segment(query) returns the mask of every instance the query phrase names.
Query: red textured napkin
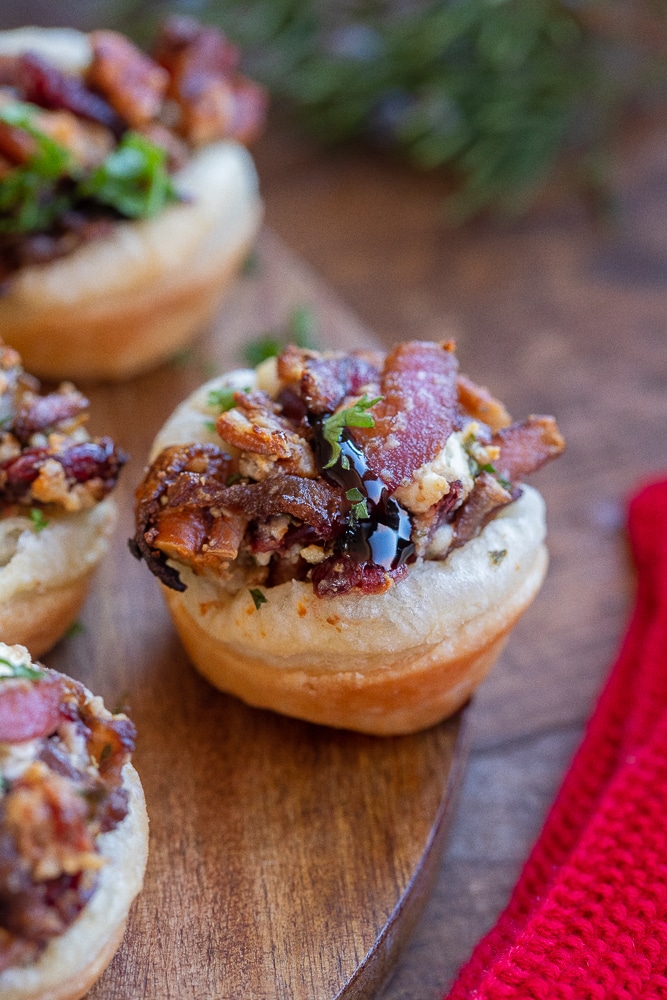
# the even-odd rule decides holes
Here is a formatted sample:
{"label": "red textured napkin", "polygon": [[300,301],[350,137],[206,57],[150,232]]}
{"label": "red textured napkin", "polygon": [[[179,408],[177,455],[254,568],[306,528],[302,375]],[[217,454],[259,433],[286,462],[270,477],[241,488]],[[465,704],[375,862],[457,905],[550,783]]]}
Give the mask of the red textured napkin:
{"label": "red textured napkin", "polygon": [[667,480],[647,486],[630,502],[629,535],[638,572],[638,589],[634,612],[616,664],[588,726],[581,745],[507,907],[493,930],[480,942],[446,1000],[656,1000],[667,997],[667,484]]}

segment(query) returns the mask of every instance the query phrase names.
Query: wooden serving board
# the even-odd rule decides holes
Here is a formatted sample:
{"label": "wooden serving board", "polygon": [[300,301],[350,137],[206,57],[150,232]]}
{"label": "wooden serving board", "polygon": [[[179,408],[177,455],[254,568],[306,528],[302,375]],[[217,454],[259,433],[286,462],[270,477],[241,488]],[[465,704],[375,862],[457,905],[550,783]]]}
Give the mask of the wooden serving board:
{"label": "wooden serving board", "polygon": [[93,432],[111,434],[132,455],[117,493],[121,514],[117,535],[81,616],[81,630],[62,641],[45,662],[82,680],[112,707],[127,706],[139,730],[135,762],[143,780],[151,822],[151,850],[144,891],[133,907],[125,940],[113,963],[89,996],[97,1000],[240,1000],[319,1000],[372,997],[416,919],[435,874],[462,767],[461,717],[414,736],[382,739],[329,730],[253,709],[212,689],[190,666],[173,631],[154,578],[129,555],[133,497],[153,437],[176,403],[214,372],[241,365],[241,344],[283,324],[294,305],[313,307],[323,347],[377,346],[376,341],[270,233],[263,233],[254,272],[242,278],[214,328],[188,355],[146,376],[121,385],[88,387]]}

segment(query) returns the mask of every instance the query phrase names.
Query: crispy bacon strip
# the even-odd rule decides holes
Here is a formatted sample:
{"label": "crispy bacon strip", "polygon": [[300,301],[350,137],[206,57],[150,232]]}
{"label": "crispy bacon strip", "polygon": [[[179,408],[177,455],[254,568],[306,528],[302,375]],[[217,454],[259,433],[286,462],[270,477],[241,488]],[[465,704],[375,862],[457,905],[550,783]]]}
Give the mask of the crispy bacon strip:
{"label": "crispy bacon strip", "polygon": [[[129,543],[132,554],[139,559],[144,559],[151,572],[167,586],[179,591],[186,589],[177,571],[167,564],[168,553],[172,551],[189,563],[201,549],[206,538],[207,530],[199,510],[212,504],[212,490],[221,491],[233,467],[231,457],[213,445],[194,444],[189,446],[175,445],[163,450],[150,467],[136,494],[136,533]],[[161,524],[164,526],[166,552],[159,545]],[[198,476],[205,472],[207,481],[203,485]]]}
{"label": "crispy bacon strip", "polygon": [[458,547],[477,535],[493,516],[503,507],[510,503],[514,498],[513,494],[501,485],[495,477],[483,471],[476,480],[472,490],[465,503],[457,510],[452,522],[454,530],[451,547]]}
{"label": "crispy bacon strip", "polygon": [[531,416],[525,421],[500,430],[492,439],[492,444],[500,447],[500,456],[494,467],[502,477],[510,482],[520,482],[529,474],[537,470],[548,461],[560,455],[565,450],[565,442],[553,417],[549,416]]}
{"label": "crispy bacon strip", "polygon": [[124,36],[114,31],[102,30],[93,32],[89,35],[93,52],[93,58],[86,77],[88,84],[103,94],[120,117],[132,127],[137,128],[150,122],[158,116],[169,84],[169,76],[166,70],[145,54]]}
{"label": "crispy bacon strip", "polygon": [[450,434],[461,427],[462,419],[458,405],[457,382],[457,360],[449,345],[442,346],[431,342],[411,342],[397,346],[387,357],[381,380],[382,401],[372,409],[375,426],[371,428],[351,428],[353,439],[364,448],[369,467],[392,491],[412,478],[414,471],[433,459],[443,447]]}
{"label": "crispy bacon strip", "polygon": [[0,743],[16,743],[30,740],[47,735],[55,729],[60,717],[60,706],[63,693],[61,680],[55,674],[46,674],[41,679],[34,681],[15,679],[0,680]]}
{"label": "crispy bacon strip", "polygon": [[380,368],[362,356],[343,355],[339,357],[327,358],[306,358],[303,367],[303,374],[301,378],[301,396],[308,410],[317,416],[329,413],[333,413],[348,395],[359,395],[368,385],[379,386],[380,376]]}
{"label": "crispy bacon strip", "polygon": [[313,479],[317,474],[315,459],[310,445],[289,420],[279,414],[279,408],[266,393],[257,390],[248,393],[240,392],[235,394],[235,407],[221,414],[216,423],[216,428],[222,440],[245,453],[275,458],[284,472]]}
{"label": "crispy bacon strip", "polygon": [[219,30],[199,24],[191,18],[175,16],[167,19],[162,28],[154,50],[155,59],[168,70],[170,77],[168,94],[178,103],[181,111],[180,129],[190,143],[196,146],[223,138],[232,138],[242,142],[248,142],[255,138],[264,123],[267,103],[266,91],[257,84],[236,73],[240,53]]}
{"label": "crispy bacon strip", "polygon": [[480,386],[473,382],[464,375],[459,374],[457,381],[458,395],[459,402],[462,407],[471,417],[484,423],[494,432],[511,424],[511,418],[504,405],[491,394],[486,387]]}
{"label": "crispy bacon strip", "polygon": [[11,167],[25,163],[35,153],[36,147],[35,140],[24,130],[10,125],[4,122],[0,122],[0,153]]}
{"label": "crispy bacon strip", "polygon": [[231,486],[220,496],[220,504],[225,510],[245,512],[250,519],[265,518],[285,513],[314,528],[321,538],[330,538],[336,534],[341,520],[349,505],[344,501],[342,491],[323,480],[312,480],[290,475],[281,475],[246,485],[240,484]]}
{"label": "crispy bacon strip", "polygon": [[320,598],[337,597],[356,589],[366,594],[377,594],[385,592],[395,582],[408,572],[408,567],[404,565],[389,571],[373,563],[360,563],[346,554],[333,556],[313,568],[312,577],[314,592]]}
{"label": "crispy bacon strip", "polygon": [[28,52],[20,56],[18,66],[18,85],[24,99],[45,109],[70,111],[78,117],[104,125],[116,134],[120,134],[124,125],[114,110],[105,99],[88,88],[80,77],[66,75],[58,68],[36,53]]}

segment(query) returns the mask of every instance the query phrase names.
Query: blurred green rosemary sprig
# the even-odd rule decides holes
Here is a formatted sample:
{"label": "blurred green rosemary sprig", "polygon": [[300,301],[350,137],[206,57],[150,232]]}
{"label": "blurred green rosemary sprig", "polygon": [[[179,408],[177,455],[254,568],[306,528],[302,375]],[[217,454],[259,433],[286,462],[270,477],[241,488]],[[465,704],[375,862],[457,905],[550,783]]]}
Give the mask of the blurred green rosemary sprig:
{"label": "blurred green rosemary sprig", "polygon": [[[453,219],[462,219],[491,208],[515,215],[530,203],[558,162],[568,158],[579,180],[599,202],[604,193],[605,152],[621,113],[666,63],[635,44],[639,35],[650,33],[651,22],[665,27],[665,9],[659,0],[449,0],[404,2],[395,0],[184,0],[175,6],[156,0],[152,8],[158,15],[174,8],[219,25],[243,48],[245,69],[266,84],[273,95],[296,109],[303,123],[329,144],[364,136],[382,146],[402,149],[412,161],[424,168],[446,168],[454,181],[449,207]],[[626,21],[633,30],[638,17],[643,31],[623,30]]]}

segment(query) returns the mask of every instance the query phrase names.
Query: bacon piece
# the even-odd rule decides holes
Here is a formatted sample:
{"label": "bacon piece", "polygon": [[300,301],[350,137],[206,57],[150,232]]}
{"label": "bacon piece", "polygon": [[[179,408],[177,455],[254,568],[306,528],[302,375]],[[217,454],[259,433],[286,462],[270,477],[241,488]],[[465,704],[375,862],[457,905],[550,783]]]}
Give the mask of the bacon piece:
{"label": "bacon piece", "polygon": [[275,458],[282,470],[289,474],[313,479],[317,474],[315,459],[309,444],[302,435],[296,432],[292,423],[278,414],[279,408],[265,392],[256,390],[248,393],[238,392],[234,395],[235,406],[221,414],[217,419],[216,428],[222,440],[243,452]]}
{"label": "bacon piece", "polygon": [[[164,449],[153,462],[137,490],[135,515],[136,533],[129,543],[131,552],[136,558],[144,560],[151,572],[167,586],[178,591],[186,589],[177,571],[167,563],[168,554],[160,548],[160,528],[164,524],[166,551],[174,552],[179,560],[189,563],[198,555],[205,541],[212,542],[208,536],[209,528],[200,509],[213,506],[215,496],[220,494],[232,469],[232,458],[214,445],[194,444],[189,446],[175,445]],[[219,540],[216,535],[213,540],[213,548]]]}
{"label": "bacon piece", "polygon": [[565,443],[554,418],[550,416],[531,416],[525,421],[516,423],[500,431],[492,437],[492,445],[500,446],[500,457],[494,464],[499,475],[510,482],[518,482],[564,451]]}
{"label": "bacon piece", "polygon": [[63,690],[61,681],[56,675],[46,674],[37,680],[9,679],[0,680],[0,743],[11,743],[27,741],[50,734],[56,729],[60,716],[60,706]]}
{"label": "bacon piece", "polygon": [[14,782],[5,804],[5,823],[15,842],[23,863],[29,866],[33,879],[38,882],[59,878],[62,874],[71,875],[85,867],[99,867],[99,857],[94,857],[94,839],[87,823],[87,804],[72,783],[59,775],[51,774],[42,762],[32,763],[25,773]]}
{"label": "bacon piece", "polygon": [[305,358],[301,380],[301,395],[309,411],[317,415],[334,412],[347,395],[360,395],[368,385],[378,386],[380,378],[380,368],[362,356],[342,355],[338,357]]}
{"label": "bacon piece", "polygon": [[233,138],[241,142],[248,142],[257,135],[264,123],[267,100],[264,88],[236,73],[239,57],[238,49],[217,29],[201,25],[189,18],[176,16],[168,19],[163,26],[154,49],[155,58],[170,74],[169,94],[179,105],[181,112],[180,129],[190,143],[196,146],[223,138]]}
{"label": "bacon piece", "polygon": [[457,380],[458,396],[459,402],[464,411],[471,417],[484,423],[494,432],[511,424],[511,418],[504,405],[491,394],[486,387],[478,385],[460,373]]}
{"label": "bacon piece", "polygon": [[358,563],[348,553],[333,556],[313,567],[311,578],[315,595],[320,598],[338,597],[355,589],[365,594],[376,594],[384,592],[408,572],[406,564],[389,571],[373,563]]}
{"label": "bacon piece", "polygon": [[228,137],[246,146],[253,143],[260,135],[265,125],[268,103],[268,96],[266,90],[254,81],[237,73],[234,79],[233,92],[232,118],[229,126]]}
{"label": "bacon piece", "polygon": [[290,344],[281,353],[277,359],[277,373],[279,380],[283,383],[296,383],[300,384],[305,370],[305,366],[308,359],[316,359],[322,357],[317,352],[300,348],[296,345]]}
{"label": "bacon piece", "polygon": [[19,57],[15,55],[2,55],[0,58],[0,87],[9,86],[13,86],[17,83],[18,61]]}
{"label": "bacon piece", "polygon": [[456,512],[452,522],[453,530],[452,543],[451,547],[458,547],[477,535],[493,516],[503,507],[510,503],[514,498],[511,492],[504,488],[493,475],[483,471],[475,481],[473,488],[466,501]]}
{"label": "bacon piece", "polygon": [[342,491],[323,480],[311,480],[291,475],[281,475],[266,479],[258,483],[232,485],[220,497],[220,506],[226,511],[243,511],[250,519],[267,518],[284,512],[315,529],[320,538],[332,538],[338,531],[344,514],[349,506],[343,498]]}
{"label": "bacon piece", "polygon": [[173,15],[164,20],[158,33],[153,51],[154,59],[168,71],[172,79],[169,92],[171,97],[177,94],[178,80],[189,63],[193,63],[204,72],[211,74],[229,75],[237,70],[240,56],[239,49],[217,28],[203,25],[193,18],[182,15]]}
{"label": "bacon piece", "polygon": [[281,458],[288,458],[290,454],[289,434],[296,437],[290,424],[285,420],[277,416],[278,407],[274,404],[267,393],[257,390],[251,393],[237,392],[234,398],[235,406],[221,414],[216,421],[216,429],[222,440],[242,451]]}
{"label": "bacon piece", "polygon": [[12,432],[21,442],[25,442],[35,433],[58,429],[65,423],[70,423],[73,419],[81,416],[87,410],[89,403],[86,397],[72,386],[65,383],[58,391],[42,396],[26,392],[22,397],[12,424]]}
{"label": "bacon piece", "polygon": [[36,150],[36,143],[34,138],[21,128],[11,126],[5,122],[0,122],[0,155],[13,167],[27,162]]}
{"label": "bacon piece", "polygon": [[19,60],[18,73],[19,89],[26,100],[46,109],[71,111],[78,117],[104,125],[115,134],[120,134],[123,130],[123,123],[114,110],[103,97],[88,89],[80,77],[66,75],[59,69],[37,54],[29,52],[22,55]]}
{"label": "bacon piece", "polygon": [[382,400],[370,412],[374,419],[374,428],[350,428],[354,440],[363,447],[369,467],[393,491],[400,485],[410,482],[414,471],[435,458],[452,432],[461,428],[463,419],[458,406],[457,381],[457,360],[449,347],[429,342],[409,342],[398,346],[387,356],[381,379]]}
{"label": "bacon piece", "polygon": [[114,31],[102,30],[93,32],[89,35],[93,52],[93,58],[86,77],[88,83],[103,94],[117,113],[133,128],[142,126],[158,117],[169,83],[169,76],[166,70],[145,54],[124,36]]}
{"label": "bacon piece", "polygon": [[35,124],[38,129],[68,151],[77,165],[85,169],[91,169],[100,165],[115,146],[115,137],[109,128],[98,123],[81,120],[70,111],[61,110],[59,111],[44,111],[35,117]]}

